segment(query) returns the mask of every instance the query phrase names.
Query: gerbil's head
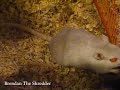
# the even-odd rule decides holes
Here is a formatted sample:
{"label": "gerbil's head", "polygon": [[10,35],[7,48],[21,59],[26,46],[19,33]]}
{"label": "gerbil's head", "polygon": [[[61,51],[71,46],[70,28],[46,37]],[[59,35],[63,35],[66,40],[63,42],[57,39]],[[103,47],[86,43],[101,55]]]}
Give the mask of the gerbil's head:
{"label": "gerbil's head", "polygon": [[110,44],[107,45],[103,48],[98,50],[93,54],[92,59],[92,60],[89,65],[90,65],[90,69],[91,69],[96,72],[99,73],[112,73],[116,74],[120,73],[120,48],[114,45]]}

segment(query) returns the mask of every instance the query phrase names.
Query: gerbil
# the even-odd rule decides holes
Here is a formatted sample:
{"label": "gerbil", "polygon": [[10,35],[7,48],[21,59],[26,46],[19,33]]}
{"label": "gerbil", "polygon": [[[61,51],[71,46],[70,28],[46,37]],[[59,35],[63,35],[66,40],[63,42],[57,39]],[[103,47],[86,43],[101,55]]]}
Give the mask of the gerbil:
{"label": "gerbil", "polygon": [[120,48],[114,45],[109,42],[107,37],[103,35],[101,37],[97,37],[92,34],[89,32],[85,30],[76,30],[72,29],[67,30],[63,30],[56,35],[56,36],[51,39],[51,37],[47,36],[44,35],[34,30],[22,25],[13,23],[4,23],[0,25],[1,26],[13,27],[18,28],[25,31],[30,32],[30,33],[39,37],[43,39],[45,39],[49,41],[49,44],[50,52],[54,60],[59,64],[67,66],[73,66],[91,70],[97,73],[120,73],[119,66],[120,68]]}

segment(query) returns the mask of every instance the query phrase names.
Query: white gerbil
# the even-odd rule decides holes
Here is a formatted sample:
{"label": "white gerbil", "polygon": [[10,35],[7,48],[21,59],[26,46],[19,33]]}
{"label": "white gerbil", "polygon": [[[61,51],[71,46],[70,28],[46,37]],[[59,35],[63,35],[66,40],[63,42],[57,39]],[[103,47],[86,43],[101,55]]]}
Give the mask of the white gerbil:
{"label": "white gerbil", "polygon": [[120,64],[120,48],[110,43],[109,42],[107,37],[103,35],[101,37],[97,37],[90,33],[90,32],[83,30],[77,30],[71,29],[67,30],[63,30],[56,35],[56,36],[51,39],[51,37],[47,36],[44,35],[34,30],[19,24],[11,23],[4,23],[0,25],[1,26],[5,26],[18,28],[25,31],[30,32],[30,33],[39,37],[47,40],[51,43],[49,43],[50,52],[54,60],[59,64],[67,66],[73,66],[91,70],[97,73],[120,73],[120,68],[119,70]]}

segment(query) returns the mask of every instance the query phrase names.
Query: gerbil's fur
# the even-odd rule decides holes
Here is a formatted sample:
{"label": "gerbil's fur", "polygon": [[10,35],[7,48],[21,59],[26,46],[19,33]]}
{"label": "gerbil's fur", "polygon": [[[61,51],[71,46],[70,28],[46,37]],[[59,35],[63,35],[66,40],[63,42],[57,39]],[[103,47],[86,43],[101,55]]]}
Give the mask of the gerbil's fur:
{"label": "gerbil's fur", "polygon": [[[56,36],[51,39],[51,37],[43,35],[44,34],[39,33],[39,32],[24,26],[20,25],[21,24],[8,23],[4,23],[0,25],[1,26],[5,26],[18,28],[27,32],[29,32],[34,35],[46,40],[50,41],[49,45],[50,51],[51,54],[54,60],[58,63],[62,65],[79,67],[84,69],[88,69],[98,73],[111,73],[109,72],[116,73],[120,73],[119,66],[120,68],[120,48],[114,45],[109,42],[107,37],[103,35],[100,37],[96,37],[89,32],[88,32],[84,30],[76,30],[72,29],[67,30],[63,30],[56,35]],[[112,59],[115,58],[117,59],[114,62],[110,59]]]}
{"label": "gerbil's fur", "polygon": [[[70,66],[74,66],[82,68],[87,69],[93,70],[94,72],[101,73],[110,73],[108,72],[115,73],[120,73],[120,70],[116,67],[119,67],[120,65],[120,48],[116,46],[109,43],[108,38],[106,36],[102,35],[102,37],[97,37],[91,34],[91,33],[84,30],[65,30],[59,33],[54,37],[50,43],[50,50],[52,55],[55,61],[56,59],[57,63],[59,63],[63,65]],[[115,62],[111,62],[112,57],[113,58],[117,58],[118,60]]]}

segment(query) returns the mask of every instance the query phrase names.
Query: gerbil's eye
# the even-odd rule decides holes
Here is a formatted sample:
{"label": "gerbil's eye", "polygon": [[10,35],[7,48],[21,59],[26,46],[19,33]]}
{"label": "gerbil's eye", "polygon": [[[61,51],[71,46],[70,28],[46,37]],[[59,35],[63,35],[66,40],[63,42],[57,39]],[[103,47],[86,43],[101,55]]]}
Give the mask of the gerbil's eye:
{"label": "gerbil's eye", "polygon": [[115,62],[119,59],[117,58],[113,58],[109,60],[112,62]]}
{"label": "gerbil's eye", "polygon": [[95,58],[98,60],[103,60],[104,58],[103,54],[99,53],[96,53]]}

